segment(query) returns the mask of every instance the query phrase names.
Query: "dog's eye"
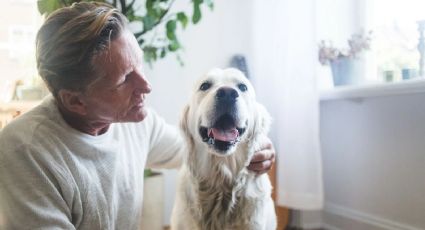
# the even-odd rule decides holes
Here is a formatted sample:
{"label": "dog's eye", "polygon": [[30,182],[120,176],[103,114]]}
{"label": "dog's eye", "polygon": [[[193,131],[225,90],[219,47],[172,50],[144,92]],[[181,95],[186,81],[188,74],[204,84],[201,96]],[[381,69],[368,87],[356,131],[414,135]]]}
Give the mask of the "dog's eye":
{"label": "dog's eye", "polygon": [[199,89],[203,91],[204,91],[208,90],[211,86],[211,83],[209,82],[205,82],[202,84],[201,85]]}
{"label": "dog's eye", "polygon": [[238,88],[243,92],[247,91],[248,89],[246,85],[241,83],[242,84],[238,84]]}

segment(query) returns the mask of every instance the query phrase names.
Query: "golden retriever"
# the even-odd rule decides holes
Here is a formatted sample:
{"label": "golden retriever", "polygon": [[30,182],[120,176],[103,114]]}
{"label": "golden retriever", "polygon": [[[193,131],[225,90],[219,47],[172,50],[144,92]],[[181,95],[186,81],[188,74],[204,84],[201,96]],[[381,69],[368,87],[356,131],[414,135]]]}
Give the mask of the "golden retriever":
{"label": "golden retriever", "polygon": [[232,68],[227,69],[214,69],[210,71],[196,84],[192,99],[184,111],[181,126],[188,142],[188,153],[185,157],[183,165],[180,171],[177,193],[172,215],[171,230],[276,230],[276,217],[273,202],[271,198],[271,184],[267,174],[257,175],[246,168],[262,140],[267,135],[270,117],[265,108],[256,102],[254,89],[241,71]]}

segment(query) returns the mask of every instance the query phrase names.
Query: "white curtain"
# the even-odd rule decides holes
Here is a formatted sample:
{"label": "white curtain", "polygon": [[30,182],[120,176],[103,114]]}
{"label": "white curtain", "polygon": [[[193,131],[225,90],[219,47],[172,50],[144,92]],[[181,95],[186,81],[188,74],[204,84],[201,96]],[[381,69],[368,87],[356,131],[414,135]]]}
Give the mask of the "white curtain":
{"label": "white curtain", "polygon": [[316,81],[317,53],[317,40],[315,36],[315,0],[254,0],[252,24],[253,38],[253,50],[249,57],[252,74],[252,80],[256,88],[259,100],[267,107],[273,118],[271,136],[277,151],[278,183],[278,204],[296,209],[307,210],[321,209],[323,205],[323,187],[321,157],[319,139],[319,104],[318,89]]}

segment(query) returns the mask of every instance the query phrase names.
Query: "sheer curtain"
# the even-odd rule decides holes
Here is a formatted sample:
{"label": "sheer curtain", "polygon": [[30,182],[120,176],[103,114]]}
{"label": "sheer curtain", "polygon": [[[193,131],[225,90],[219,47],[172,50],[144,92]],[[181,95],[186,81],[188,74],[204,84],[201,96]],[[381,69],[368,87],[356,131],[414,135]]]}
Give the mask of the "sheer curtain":
{"label": "sheer curtain", "polygon": [[317,55],[317,40],[315,36],[315,0],[254,0],[252,24],[253,28],[253,48],[250,56],[252,71],[252,80],[257,90],[259,100],[267,107],[273,118],[272,131],[271,136],[275,145],[277,154],[278,180],[278,204],[296,209],[308,210],[321,209],[323,205],[323,193],[322,170],[319,137],[319,99],[316,79]]}

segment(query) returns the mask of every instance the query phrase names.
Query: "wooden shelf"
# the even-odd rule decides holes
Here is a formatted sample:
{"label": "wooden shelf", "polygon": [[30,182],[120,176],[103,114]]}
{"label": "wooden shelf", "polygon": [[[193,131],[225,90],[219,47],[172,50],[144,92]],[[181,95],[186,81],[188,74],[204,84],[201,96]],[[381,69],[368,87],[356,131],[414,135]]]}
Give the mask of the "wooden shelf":
{"label": "wooden shelf", "polygon": [[41,100],[38,100],[34,101],[16,101],[4,102],[0,102],[0,112],[17,111],[26,111],[36,106],[41,103]]}
{"label": "wooden shelf", "polygon": [[41,99],[40,101],[18,101],[4,102],[0,102],[0,129],[1,129],[14,119],[16,117],[26,112],[41,103]]}

